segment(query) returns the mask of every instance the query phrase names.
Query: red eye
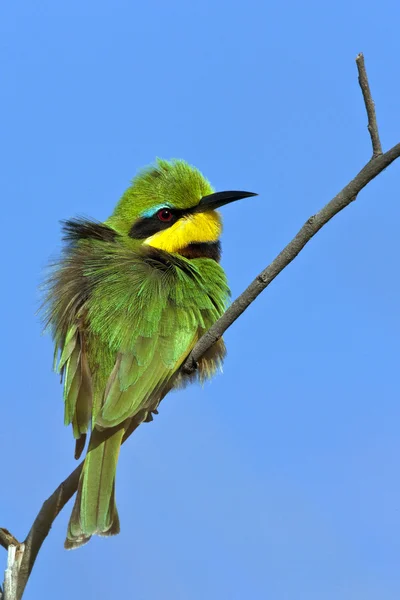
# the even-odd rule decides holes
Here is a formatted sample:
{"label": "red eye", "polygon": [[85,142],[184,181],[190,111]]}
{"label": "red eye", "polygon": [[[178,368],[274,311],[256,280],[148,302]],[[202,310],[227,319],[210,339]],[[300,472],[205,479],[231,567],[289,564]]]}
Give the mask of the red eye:
{"label": "red eye", "polygon": [[157,213],[158,219],[163,222],[167,222],[171,221],[173,217],[173,213],[169,209],[165,208],[161,208]]}

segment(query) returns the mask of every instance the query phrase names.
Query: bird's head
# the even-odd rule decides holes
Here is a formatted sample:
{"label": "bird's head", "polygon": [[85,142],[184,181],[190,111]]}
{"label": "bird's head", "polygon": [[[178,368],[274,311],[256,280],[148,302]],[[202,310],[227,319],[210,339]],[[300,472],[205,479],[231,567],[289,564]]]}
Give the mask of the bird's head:
{"label": "bird's head", "polygon": [[170,253],[179,252],[191,244],[214,243],[219,239],[222,229],[221,219],[216,209],[235,200],[257,195],[253,193],[236,191],[215,193],[207,179],[195,168],[180,160],[167,161],[158,159],[156,164],[141,171],[135,178],[118,203],[113,214],[106,223],[121,234],[148,245]]}

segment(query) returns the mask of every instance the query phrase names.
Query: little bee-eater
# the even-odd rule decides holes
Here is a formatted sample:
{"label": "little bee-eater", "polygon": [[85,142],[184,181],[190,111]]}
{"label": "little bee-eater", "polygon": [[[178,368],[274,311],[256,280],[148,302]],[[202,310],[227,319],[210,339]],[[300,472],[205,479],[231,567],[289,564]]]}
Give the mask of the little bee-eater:
{"label": "little bee-eater", "polygon": [[216,209],[233,201],[255,195],[248,192],[233,191],[215,193],[210,184],[197,169],[180,160],[170,161],[158,160],[156,164],[140,172],[120,200],[110,218],[103,223],[81,219],[72,219],[63,223],[65,247],[48,280],[48,290],[45,303],[47,323],[52,332],[55,346],[55,364],[63,379],[66,424],[71,424],[76,442],[76,459],[83,452],[87,431],[91,429],[90,440],[68,529],[65,548],[74,548],[86,543],[92,535],[112,535],[119,532],[119,520],[115,500],[116,467],[121,443],[139,423],[151,420],[161,400],[170,390],[196,378],[203,380],[213,375],[226,353],[221,339],[200,359],[195,376],[181,373],[179,369],[198,340],[223,313],[229,294],[225,273],[219,264],[220,250],[221,219]]}

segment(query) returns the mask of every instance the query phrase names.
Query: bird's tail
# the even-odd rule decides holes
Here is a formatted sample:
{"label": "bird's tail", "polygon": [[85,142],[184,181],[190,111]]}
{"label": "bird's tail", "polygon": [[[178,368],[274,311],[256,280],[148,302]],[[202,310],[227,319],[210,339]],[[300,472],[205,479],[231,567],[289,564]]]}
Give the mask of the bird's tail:
{"label": "bird's tail", "polygon": [[101,431],[94,428],[91,436],[88,450],[79,482],[77,494],[68,527],[67,536],[64,544],[66,549],[76,548],[88,542],[91,536],[95,534],[105,536],[118,534],[120,530],[119,519],[115,499],[115,476],[120,447],[125,431],[124,427],[119,427]]}

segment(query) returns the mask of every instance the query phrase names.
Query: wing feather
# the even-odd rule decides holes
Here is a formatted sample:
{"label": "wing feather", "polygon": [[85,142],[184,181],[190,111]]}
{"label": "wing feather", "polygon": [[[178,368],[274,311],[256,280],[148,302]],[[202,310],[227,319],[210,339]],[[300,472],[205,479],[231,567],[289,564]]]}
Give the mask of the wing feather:
{"label": "wing feather", "polygon": [[[136,415],[146,417],[148,412],[156,409],[161,398],[175,385],[183,381],[177,373],[181,364],[200,336],[223,312],[229,292],[221,266],[211,259],[191,260],[152,249],[118,235],[105,225],[76,220],[64,226],[67,244],[62,258],[48,282],[49,292],[46,300],[47,320],[52,329],[56,350],[60,355],[58,366],[64,381],[65,423],[72,424],[74,437],[78,440],[76,454],[82,451],[85,435],[90,425],[101,429],[117,426],[125,420]],[[207,368],[200,371],[199,378],[210,375],[219,363],[221,353],[217,352]]]}

